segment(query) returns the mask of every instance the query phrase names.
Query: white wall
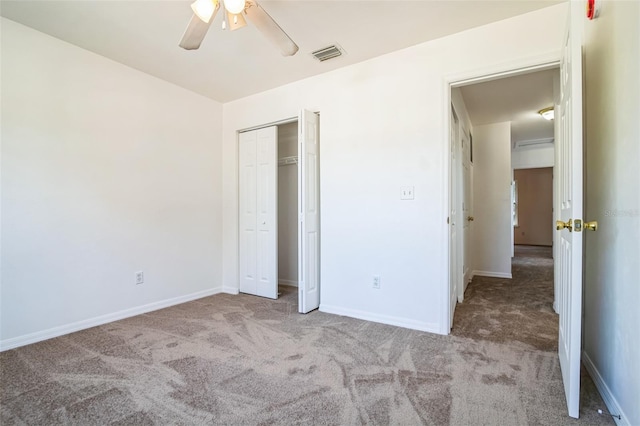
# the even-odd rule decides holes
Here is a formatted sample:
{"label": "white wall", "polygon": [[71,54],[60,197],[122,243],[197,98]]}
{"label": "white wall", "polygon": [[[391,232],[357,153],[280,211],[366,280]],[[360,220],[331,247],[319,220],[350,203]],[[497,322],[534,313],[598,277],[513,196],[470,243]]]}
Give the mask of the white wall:
{"label": "white wall", "polygon": [[511,158],[512,168],[515,169],[542,168],[547,167],[554,167],[555,161],[555,151],[554,146],[552,144],[541,148],[524,148],[512,150]]}
{"label": "white wall", "polygon": [[511,278],[512,235],[513,231],[511,220],[511,151],[510,122],[474,126],[474,182],[473,186],[474,210],[473,254],[474,264],[474,275],[490,276]]}
{"label": "white wall", "polygon": [[[473,71],[495,71],[507,62],[518,60],[531,61],[533,57],[558,58],[567,5],[561,4],[422,44],[239,100],[224,105],[223,136],[224,170],[224,285],[237,287],[237,130],[296,116],[304,108],[320,111],[321,187],[321,310],[429,331],[447,332],[445,305],[448,290],[447,251],[447,147],[445,86],[447,78]],[[400,187],[407,185],[415,186],[415,201],[400,201]],[[372,289],[372,276],[381,275],[381,289]],[[545,31],[540,32],[540,22],[545,22]]]}
{"label": "white wall", "polygon": [[[278,282],[281,284],[298,286],[298,178],[297,174],[298,168],[297,164],[278,166]],[[278,126],[278,158],[298,156],[298,123],[294,122]]]}
{"label": "white wall", "polygon": [[[221,290],[221,125],[222,109],[221,104],[2,18],[2,224],[1,344],[4,349],[102,322]],[[134,272],[144,270],[145,284],[135,285]]]}
{"label": "white wall", "polygon": [[609,406],[609,411],[624,416],[620,424],[640,425],[640,323],[638,267],[640,261],[640,125],[638,120],[640,109],[640,2],[603,1],[600,17],[592,21],[584,21],[585,36],[586,98],[585,135],[586,143],[585,220],[597,220],[599,224],[598,232],[585,232],[586,267],[584,289],[584,361]]}
{"label": "white wall", "polygon": [[[554,167],[555,163],[555,148],[553,144],[546,145],[517,148],[513,149],[511,161],[513,169],[522,169],[535,168]],[[553,83],[554,105],[559,98],[559,72],[553,73]],[[553,121],[553,132],[555,132],[557,121]],[[512,139],[512,146],[517,142]],[[553,139],[553,133],[549,136]]]}

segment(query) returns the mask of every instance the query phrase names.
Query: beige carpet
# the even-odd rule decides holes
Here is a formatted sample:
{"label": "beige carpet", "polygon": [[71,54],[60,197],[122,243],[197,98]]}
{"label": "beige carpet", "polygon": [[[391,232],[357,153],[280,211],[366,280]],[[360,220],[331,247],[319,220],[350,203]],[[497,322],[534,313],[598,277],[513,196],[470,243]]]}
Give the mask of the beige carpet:
{"label": "beige carpet", "polygon": [[[433,425],[527,425],[613,424],[610,419],[597,415],[595,409],[604,407],[588,377],[584,377],[581,420],[567,418],[557,355],[545,344],[539,344],[538,340],[491,338],[492,327],[483,327],[468,335],[441,336],[316,312],[305,315],[296,314],[297,297],[291,288],[283,287],[281,299],[274,301],[251,296],[218,295],[5,352],[0,354],[0,424],[5,425],[91,425],[214,424],[237,425],[307,424],[348,425],[354,424]],[[469,290],[468,302],[471,307],[474,292],[481,293],[474,281]],[[456,320],[456,333],[463,328],[464,310]],[[540,330],[546,336],[554,331]]]}
{"label": "beige carpet", "polygon": [[452,333],[458,336],[509,344],[522,343],[524,346],[545,351],[557,352],[558,339],[558,316],[553,309],[554,292],[553,287],[553,261],[550,247],[526,246],[515,246],[515,256],[512,262],[512,279],[503,279],[483,277],[475,277],[466,290],[464,303],[457,305]]}

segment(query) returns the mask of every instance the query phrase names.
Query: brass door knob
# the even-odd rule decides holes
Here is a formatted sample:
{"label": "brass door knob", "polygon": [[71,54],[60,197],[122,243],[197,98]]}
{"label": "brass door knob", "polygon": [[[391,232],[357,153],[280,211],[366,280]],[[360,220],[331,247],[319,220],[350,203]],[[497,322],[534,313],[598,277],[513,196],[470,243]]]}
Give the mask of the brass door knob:
{"label": "brass door knob", "polygon": [[568,222],[564,222],[560,220],[557,220],[556,223],[556,228],[557,230],[568,229],[571,233],[573,229],[573,222],[571,218]]}
{"label": "brass door knob", "polygon": [[468,216],[467,219],[469,221],[474,221],[474,217],[472,216]]}
{"label": "brass door knob", "polygon": [[598,227],[598,222],[596,221],[592,221],[590,222],[584,222],[584,229],[587,230],[593,231],[597,231]]}

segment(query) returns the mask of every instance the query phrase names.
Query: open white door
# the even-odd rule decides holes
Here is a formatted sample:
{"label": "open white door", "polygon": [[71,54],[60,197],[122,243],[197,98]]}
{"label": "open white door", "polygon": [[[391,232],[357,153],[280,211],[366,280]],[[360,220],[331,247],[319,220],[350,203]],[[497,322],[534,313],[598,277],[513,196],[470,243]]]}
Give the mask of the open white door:
{"label": "open white door", "polygon": [[313,112],[302,110],[299,117],[299,152],[298,185],[299,229],[298,240],[299,308],[299,313],[307,313],[319,307],[320,299],[319,287],[320,283],[319,258],[320,254],[319,211],[319,141],[318,116]]}
{"label": "open white door", "polygon": [[450,145],[451,149],[450,162],[450,210],[449,223],[450,227],[449,256],[449,288],[450,292],[449,297],[449,329],[452,328],[454,316],[458,295],[458,290],[460,278],[460,263],[458,234],[459,220],[459,211],[458,207],[459,199],[459,152],[458,148],[459,144],[459,122],[452,105],[451,109],[450,132]]}
{"label": "open white door", "polygon": [[560,133],[556,139],[556,156],[560,175],[556,182],[560,206],[555,210],[561,214],[557,223],[559,247],[556,261],[557,275],[559,326],[559,356],[569,415],[575,418],[579,417],[582,291],[582,257],[583,169],[582,106],[582,50],[581,23],[582,9],[570,1],[569,24],[567,30],[561,63],[560,104],[556,112]]}
{"label": "open white door", "polygon": [[461,162],[462,170],[461,185],[462,194],[461,217],[460,219],[463,224],[462,249],[462,274],[463,276],[461,285],[458,291],[458,302],[462,303],[464,299],[464,293],[471,278],[471,251],[470,247],[471,243],[471,223],[474,219],[472,216],[472,190],[471,186],[472,182],[471,177],[472,170],[471,161],[470,141],[469,134],[464,130],[461,136],[462,144],[462,155]]}
{"label": "open white door", "polygon": [[239,137],[239,253],[239,292],[276,299],[277,295],[277,148],[277,126],[241,133]]}

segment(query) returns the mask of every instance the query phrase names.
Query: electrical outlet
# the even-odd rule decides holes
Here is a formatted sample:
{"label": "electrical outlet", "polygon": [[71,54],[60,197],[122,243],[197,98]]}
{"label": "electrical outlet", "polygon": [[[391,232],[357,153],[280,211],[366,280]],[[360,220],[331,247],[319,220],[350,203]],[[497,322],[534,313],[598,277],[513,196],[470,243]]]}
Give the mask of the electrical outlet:
{"label": "electrical outlet", "polygon": [[135,273],[135,279],[136,285],[143,284],[144,282],[144,275],[143,271],[139,271]]}
{"label": "electrical outlet", "polygon": [[401,189],[401,200],[413,200],[414,198],[414,187],[412,186],[402,186]]}
{"label": "electrical outlet", "polygon": [[374,275],[373,278],[373,288],[376,289],[380,289],[380,276],[378,275]]}

